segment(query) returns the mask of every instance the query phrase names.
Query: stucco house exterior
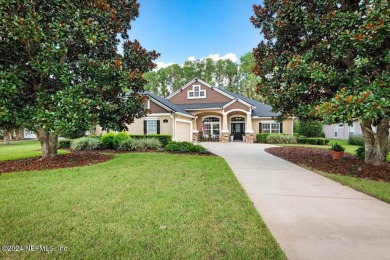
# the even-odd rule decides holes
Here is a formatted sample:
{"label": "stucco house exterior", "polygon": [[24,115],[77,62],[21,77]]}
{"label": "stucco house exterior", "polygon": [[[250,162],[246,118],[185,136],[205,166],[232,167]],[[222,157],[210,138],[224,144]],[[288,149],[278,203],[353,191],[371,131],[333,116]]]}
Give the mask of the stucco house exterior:
{"label": "stucco house exterior", "polygon": [[354,120],[350,126],[346,123],[335,124],[329,125],[323,125],[323,128],[326,139],[327,138],[349,139],[349,136],[362,135],[362,132],[359,120]]}
{"label": "stucco house exterior", "polygon": [[[210,85],[200,79],[195,78],[166,98],[161,97],[149,92],[143,93],[150,98],[145,104],[145,108],[149,109],[149,114],[145,117],[135,120],[135,122],[128,126],[130,134],[171,134],[174,141],[190,141],[194,142],[205,141],[219,141],[223,142],[236,141],[244,141],[250,143],[254,142],[256,133],[264,132],[273,133],[282,133],[293,134],[293,123],[292,119],[288,119],[280,123],[276,122],[275,118],[278,114],[271,112],[272,108],[269,106],[259,102]],[[102,133],[102,129],[98,126],[95,133],[99,134]]]}

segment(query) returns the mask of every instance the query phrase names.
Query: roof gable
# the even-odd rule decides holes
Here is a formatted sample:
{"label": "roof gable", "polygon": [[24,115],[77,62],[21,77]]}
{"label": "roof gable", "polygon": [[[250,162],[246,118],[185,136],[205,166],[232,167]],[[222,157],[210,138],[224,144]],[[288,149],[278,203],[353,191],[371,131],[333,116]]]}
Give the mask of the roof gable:
{"label": "roof gable", "polygon": [[167,97],[172,103],[177,104],[184,104],[207,103],[220,103],[224,102],[226,103],[231,101],[234,97],[224,92],[220,89],[211,85],[204,81],[197,78],[195,78],[179,89]]}

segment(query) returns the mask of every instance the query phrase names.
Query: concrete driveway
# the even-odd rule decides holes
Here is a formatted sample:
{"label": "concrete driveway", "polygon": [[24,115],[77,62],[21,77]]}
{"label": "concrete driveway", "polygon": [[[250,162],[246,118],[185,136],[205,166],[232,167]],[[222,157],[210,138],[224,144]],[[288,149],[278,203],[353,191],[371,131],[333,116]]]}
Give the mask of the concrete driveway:
{"label": "concrete driveway", "polygon": [[266,153],[264,149],[272,146],[261,144],[233,143],[201,143],[214,153],[223,157],[228,163],[239,181],[263,218],[272,233],[289,259],[371,259],[390,259],[390,205],[288,162]]}

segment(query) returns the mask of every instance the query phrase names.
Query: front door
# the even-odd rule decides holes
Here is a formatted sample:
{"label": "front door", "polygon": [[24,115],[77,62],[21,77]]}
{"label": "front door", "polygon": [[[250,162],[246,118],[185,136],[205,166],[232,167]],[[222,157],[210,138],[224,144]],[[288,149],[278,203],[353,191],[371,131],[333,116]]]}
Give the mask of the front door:
{"label": "front door", "polygon": [[234,137],[234,140],[243,140],[242,136],[245,134],[245,123],[231,123],[231,131]]}

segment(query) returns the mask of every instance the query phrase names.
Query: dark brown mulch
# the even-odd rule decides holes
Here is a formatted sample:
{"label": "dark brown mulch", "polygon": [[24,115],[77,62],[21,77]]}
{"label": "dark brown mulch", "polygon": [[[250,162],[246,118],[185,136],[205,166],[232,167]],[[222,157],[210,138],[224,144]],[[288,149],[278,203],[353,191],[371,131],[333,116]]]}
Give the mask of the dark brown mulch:
{"label": "dark brown mulch", "polygon": [[104,154],[99,151],[78,151],[67,154],[63,154],[59,155],[53,158],[43,159],[41,157],[37,157],[22,159],[13,160],[0,162],[0,173],[24,171],[43,170],[63,168],[74,167],[95,164],[107,161],[114,157],[112,154]]}
{"label": "dark brown mulch", "polygon": [[[360,178],[364,178],[381,181],[390,182],[390,163],[378,166],[364,163],[364,160],[359,159],[354,156],[348,154],[344,154],[344,158],[340,160],[333,160],[328,149],[311,148],[301,147],[274,147],[265,149],[266,152],[291,162],[299,165],[325,172],[330,173],[355,176]],[[359,172],[357,168],[362,165],[362,170]]]}

